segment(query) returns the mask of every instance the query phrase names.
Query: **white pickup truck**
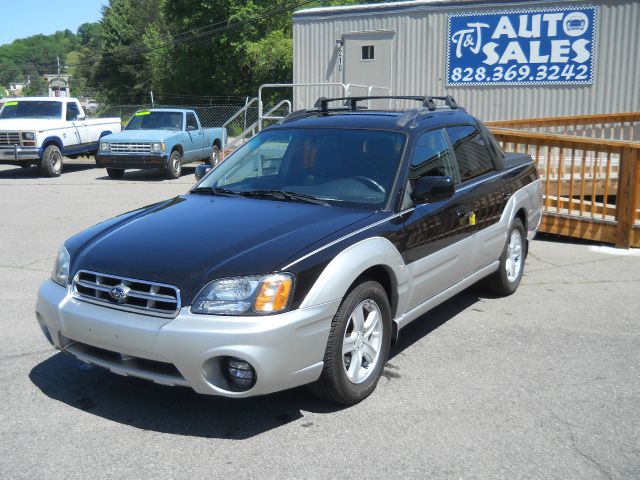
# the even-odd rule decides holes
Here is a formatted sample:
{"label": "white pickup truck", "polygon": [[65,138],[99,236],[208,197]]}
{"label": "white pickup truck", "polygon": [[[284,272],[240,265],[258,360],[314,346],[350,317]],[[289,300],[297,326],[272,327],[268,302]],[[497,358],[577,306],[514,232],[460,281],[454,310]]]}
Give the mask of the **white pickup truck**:
{"label": "white pickup truck", "polygon": [[79,102],[73,98],[31,97],[20,97],[6,102],[0,111],[0,164],[16,164],[24,168],[38,164],[43,175],[51,177],[59,176],[62,170],[64,157],[76,158],[80,156],[91,156],[97,152],[100,138],[106,135],[122,131],[120,118],[87,119],[83,109]]}

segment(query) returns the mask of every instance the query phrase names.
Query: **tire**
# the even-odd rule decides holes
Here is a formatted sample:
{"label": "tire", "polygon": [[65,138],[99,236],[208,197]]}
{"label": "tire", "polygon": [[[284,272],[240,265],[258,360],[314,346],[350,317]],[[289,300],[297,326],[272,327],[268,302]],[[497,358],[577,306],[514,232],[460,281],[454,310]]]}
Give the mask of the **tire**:
{"label": "tire", "polygon": [[181,176],[182,164],[180,152],[175,149],[171,154],[169,158],[165,172],[166,177],[170,179],[177,179]]}
{"label": "tire", "polygon": [[[331,401],[348,405],[361,401],[373,392],[381,375],[389,353],[391,334],[391,313],[388,299],[385,291],[379,283],[369,280],[359,284],[345,297],[333,319],[324,358],[324,368],[318,381],[308,387],[316,395]],[[357,363],[353,363],[357,358],[361,359]],[[373,322],[377,318],[377,323],[366,323]]]}
{"label": "tire", "polygon": [[510,226],[505,246],[499,260],[500,262],[498,270],[484,280],[484,285],[492,292],[502,296],[507,296],[513,294],[517,289],[519,285],[523,274],[527,248],[525,230],[522,222],[519,218],[515,218],[512,222]]}
{"label": "tire", "polygon": [[209,162],[213,168],[214,167],[217,166],[220,162],[220,150],[218,146],[214,145],[211,151],[209,159]]}
{"label": "tire", "polygon": [[45,148],[40,164],[40,168],[42,175],[49,177],[59,177],[62,171],[63,159],[61,151],[56,145],[50,145]]}
{"label": "tire", "polygon": [[124,175],[125,171],[124,169],[108,168],[106,170],[109,177],[113,179],[121,179]]}

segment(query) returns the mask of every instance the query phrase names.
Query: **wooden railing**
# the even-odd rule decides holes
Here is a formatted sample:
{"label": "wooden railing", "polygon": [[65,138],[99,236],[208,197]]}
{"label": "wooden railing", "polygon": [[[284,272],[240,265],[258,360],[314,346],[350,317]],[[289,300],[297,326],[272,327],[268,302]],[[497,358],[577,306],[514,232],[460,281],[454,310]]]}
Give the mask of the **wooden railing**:
{"label": "wooden railing", "polygon": [[[509,129],[489,124],[493,133],[506,151],[529,153],[533,157],[543,182],[544,212],[540,230],[549,233],[611,243],[623,248],[631,246],[640,247],[640,142],[636,142],[516,130],[512,127],[526,127],[541,119],[509,122]],[[567,121],[560,117],[559,122]]]}
{"label": "wooden railing", "polygon": [[629,112],[625,113],[605,114],[556,117],[486,122],[489,126],[529,131],[534,132],[559,134],[612,140],[631,141],[640,142],[640,112]]}

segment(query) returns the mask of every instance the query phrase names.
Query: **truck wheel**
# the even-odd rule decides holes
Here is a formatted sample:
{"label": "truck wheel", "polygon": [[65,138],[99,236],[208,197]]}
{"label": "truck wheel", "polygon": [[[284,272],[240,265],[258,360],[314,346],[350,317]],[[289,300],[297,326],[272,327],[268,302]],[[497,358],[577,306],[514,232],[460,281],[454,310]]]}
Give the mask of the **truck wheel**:
{"label": "truck wheel", "polygon": [[107,173],[109,177],[115,179],[119,179],[123,177],[125,172],[125,170],[123,169],[107,168]]}
{"label": "truck wheel", "polygon": [[311,391],[316,395],[332,401],[344,404],[353,404],[362,400],[372,393],[376,386],[386,362],[390,346],[391,328],[391,312],[386,292],[380,284],[374,281],[365,281],[352,290],[344,299],[333,319],[324,358],[324,368],[318,381],[310,386]]}
{"label": "truck wheel", "polygon": [[176,179],[180,177],[182,168],[181,156],[179,151],[175,150],[171,154],[169,158],[165,173],[167,178],[172,179]]}
{"label": "truck wheel", "polygon": [[220,162],[220,150],[218,146],[214,145],[211,151],[210,156],[210,163],[212,167],[213,167],[217,166]]}
{"label": "truck wheel", "polygon": [[63,163],[63,157],[59,148],[55,145],[49,145],[44,151],[40,164],[40,169],[42,174],[48,177],[56,177],[61,174]]}
{"label": "truck wheel", "polygon": [[484,280],[484,286],[499,295],[507,296],[515,292],[519,285],[523,274],[526,251],[526,239],[524,227],[520,218],[515,218],[510,226],[505,246],[499,260],[500,261],[499,268],[496,272]]}

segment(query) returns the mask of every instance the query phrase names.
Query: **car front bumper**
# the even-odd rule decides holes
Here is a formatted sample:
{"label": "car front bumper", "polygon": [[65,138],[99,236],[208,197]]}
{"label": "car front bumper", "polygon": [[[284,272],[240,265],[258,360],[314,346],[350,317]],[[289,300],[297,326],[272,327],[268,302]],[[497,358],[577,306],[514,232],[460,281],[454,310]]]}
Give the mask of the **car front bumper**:
{"label": "car front bumper", "polygon": [[167,164],[167,154],[150,155],[125,154],[111,155],[98,154],[96,157],[96,163],[98,167],[121,169],[137,169],[160,168],[165,168]]}
{"label": "car front bumper", "polygon": [[[265,394],[298,386],[317,380],[323,368],[323,359],[332,319],[339,306],[340,299],[322,305],[290,311],[279,315],[246,317],[199,315],[190,313],[189,307],[183,307],[176,318],[170,319],[132,313],[84,302],[73,296],[70,290],[48,280],[40,287],[36,308],[36,317],[45,335],[54,346],[86,362],[106,368],[117,374],[148,379],[160,384],[189,386],[199,393],[232,397],[245,397]],[[241,392],[230,390],[221,370],[222,358],[227,356],[237,357],[250,363],[256,371],[256,383],[251,389]]]}
{"label": "car front bumper", "polygon": [[7,162],[14,163],[23,161],[38,160],[40,159],[40,150],[36,147],[25,147],[14,145],[9,146],[0,146],[0,162]]}

